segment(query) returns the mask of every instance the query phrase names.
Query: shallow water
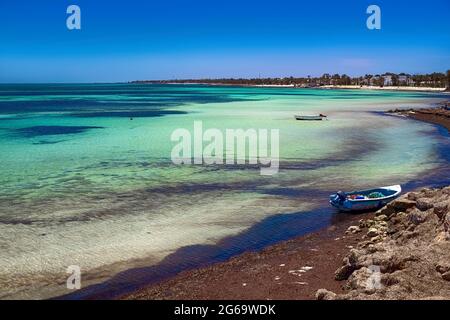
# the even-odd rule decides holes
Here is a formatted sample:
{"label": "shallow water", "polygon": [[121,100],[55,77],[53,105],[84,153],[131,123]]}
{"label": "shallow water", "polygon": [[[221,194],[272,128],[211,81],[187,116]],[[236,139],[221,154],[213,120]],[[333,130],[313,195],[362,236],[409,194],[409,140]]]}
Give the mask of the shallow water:
{"label": "shallow water", "polygon": [[[447,142],[433,125],[381,115],[370,111],[433,103],[448,97],[439,94],[346,90],[313,90],[305,89],[138,85],[117,84],[107,85],[0,85],[0,249],[0,297],[44,298],[69,293],[65,288],[66,267],[79,264],[83,273],[83,285],[95,283],[126,269],[156,264],[182,247],[215,244],[221,239],[239,234],[277,214],[291,214],[296,217],[326,206],[326,195],[332,191],[398,183],[410,185],[415,181],[439,183],[448,177],[448,158],[441,145]],[[232,129],[280,129],[280,172],[273,176],[262,176],[255,166],[224,166],[174,165],[169,158],[174,143],[170,141],[171,132],[179,127],[193,130],[193,122],[203,120],[203,128]],[[302,122],[293,120],[294,113],[328,113],[330,121]],[[270,222],[258,232],[259,237],[280,239],[270,233]],[[308,230],[311,220],[299,221],[299,229]]]}

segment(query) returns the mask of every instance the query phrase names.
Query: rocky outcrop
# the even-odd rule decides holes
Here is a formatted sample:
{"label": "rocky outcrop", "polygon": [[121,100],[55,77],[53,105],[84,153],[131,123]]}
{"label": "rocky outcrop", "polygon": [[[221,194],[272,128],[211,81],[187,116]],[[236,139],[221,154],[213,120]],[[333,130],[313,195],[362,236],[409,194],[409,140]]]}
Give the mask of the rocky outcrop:
{"label": "rocky outcrop", "polygon": [[316,299],[319,300],[335,300],[336,298],[336,294],[332,292],[325,289],[319,289],[316,294]]}
{"label": "rocky outcrop", "polygon": [[346,294],[335,294],[324,289],[319,290],[316,295],[318,300],[329,299],[450,299],[450,187],[438,189],[424,189],[406,194],[376,212],[375,217],[369,220],[361,220],[358,227],[349,227],[348,233],[364,232],[361,241],[356,248],[352,249],[343,260],[343,265],[335,272],[335,279],[339,281],[345,280],[344,287]]}

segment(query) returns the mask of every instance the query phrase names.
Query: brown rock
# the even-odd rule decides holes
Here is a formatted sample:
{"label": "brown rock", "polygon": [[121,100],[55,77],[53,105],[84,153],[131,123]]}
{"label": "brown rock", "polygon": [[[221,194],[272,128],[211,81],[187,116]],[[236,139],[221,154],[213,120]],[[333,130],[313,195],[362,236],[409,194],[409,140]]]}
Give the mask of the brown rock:
{"label": "brown rock", "polygon": [[375,223],[375,221],[370,219],[369,218],[366,222],[366,227],[368,228],[372,227]]}
{"label": "brown rock", "polygon": [[377,211],[376,211],[375,215],[377,216],[384,215],[388,217],[392,215],[396,212],[393,206],[389,204],[388,205],[382,208]]}
{"label": "brown rock", "polygon": [[388,219],[388,218],[385,214],[381,214],[377,216],[373,219],[376,221],[387,221]]}
{"label": "brown rock", "polygon": [[407,199],[409,200],[416,201],[417,199],[417,194],[413,192],[411,192],[407,194]]}
{"label": "brown rock", "polygon": [[397,284],[400,283],[400,279],[398,279],[395,275],[391,274],[383,274],[381,278],[381,283],[385,286],[392,286]]}
{"label": "brown rock", "polygon": [[447,213],[444,219],[444,229],[446,232],[450,232],[450,214]]}
{"label": "brown rock", "polygon": [[402,257],[398,255],[394,255],[390,257],[389,258],[389,259],[381,261],[379,264],[382,266],[382,271],[386,273],[392,273],[398,270],[403,270],[406,266],[407,262],[412,261],[417,261],[417,258],[413,256]]}
{"label": "brown rock", "polygon": [[339,281],[346,280],[348,279],[355,269],[355,267],[349,264],[347,264],[343,266],[336,270],[335,275],[335,280]]}
{"label": "brown rock", "polygon": [[351,249],[349,254],[348,257],[348,262],[353,265],[356,265],[358,262],[360,258],[364,253],[363,251],[355,249]]}
{"label": "brown rock", "polygon": [[335,300],[336,298],[336,294],[333,292],[329,291],[325,289],[320,289],[316,292],[315,296],[317,300]]}
{"label": "brown rock", "polygon": [[429,209],[433,208],[433,204],[431,202],[421,199],[420,199],[416,201],[416,207],[421,211],[425,211]]}
{"label": "brown rock", "polygon": [[397,212],[406,211],[407,209],[415,207],[416,203],[416,202],[411,200],[405,199],[398,199],[392,202],[391,202],[390,206],[392,206],[396,213]]}
{"label": "brown rock", "polygon": [[447,272],[443,274],[442,273],[442,278],[447,281],[450,281],[450,271]]}
{"label": "brown rock", "polygon": [[396,233],[400,231],[401,230],[397,227],[395,226],[391,226],[386,230],[388,231],[386,231],[388,235],[391,235]]}
{"label": "brown rock", "polygon": [[384,238],[380,235],[378,235],[373,237],[369,240],[374,243],[384,240],[382,239]]}
{"label": "brown rock", "polygon": [[395,225],[396,224],[398,224],[402,222],[402,217],[400,216],[394,216],[390,221],[391,223]]}
{"label": "brown rock", "polygon": [[368,268],[364,267],[361,268],[352,273],[346,286],[347,289],[356,290],[361,290],[366,292],[371,291],[370,285],[369,287],[368,285],[368,280],[372,273]]}
{"label": "brown rock", "polygon": [[450,262],[439,262],[436,266],[436,271],[437,271],[442,274],[443,274],[450,271]]}
{"label": "brown rock", "polygon": [[411,239],[417,237],[419,233],[415,231],[405,231],[402,235],[403,238],[407,239]]}
{"label": "brown rock", "polygon": [[337,281],[346,280],[351,275],[353,271],[357,269],[357,266],[359,262],[359,258],[363,253],[363,251],[355,249],[351,249],[349,254],[343,260],[343,266],[336,270],[335,273],[335,278]]}
{"label": "brown rock", "polygon": [[378,228],[387,228],[388,224],[386,221],[379,221],[377,225]]}
{"label": "brown rock", "polygon": [[367,233],[367,236],[371,238],[377,236],[379,233],[378,229],[372,227],[372,228],[369,229]]}
{"label": "brown rock", "polygon": [[427,218],[428,214],[425,212],[424,212],[417,210],[413,210],[409,215],[409,221],[414,224],[417,225],[423,223]]}
{"label": "brown rock", "polygon": [[420,190],[420,197],[430,198],[434,196],[435,196],[436,192],[435,190],[428,188],[424,188]]}
{"label": "brown rock", "polygon": [[366,228],[367,226],[366,221],[364,219],[360,219],[362,220],[359,220],[359,227],[362,228]]}
{"label": "brown rock", "polygon": [[434,205],[433,213],[434,212],[441,220],[448,212],[448,206],[447,202],[441,202]]}
{"label": "brown rock", "polygon": [[354,234],[359,232],[362,230],[357,226],[351,226],[347,229],[346,234],[352,233],[350,234]]}

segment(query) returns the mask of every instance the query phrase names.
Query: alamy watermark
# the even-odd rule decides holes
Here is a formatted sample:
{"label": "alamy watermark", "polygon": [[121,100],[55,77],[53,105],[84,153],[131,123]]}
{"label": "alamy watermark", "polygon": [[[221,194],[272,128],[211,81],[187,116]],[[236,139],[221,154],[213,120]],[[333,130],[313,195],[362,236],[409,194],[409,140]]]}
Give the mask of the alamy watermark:
{"label": "alamy watermark", "polygon": [[368,268],[370,275],[366,282],[366,289],[369,290],[378,290],[382,288],[381,279],[381,270],[380,266],[376,265],[370,265]]}
{"label": "alamy watermark", "polygon": [[[71,16],[67,16],[66,25],[69,30],[81,30],[81,8],[77,5],[71,5],[67,7],[66,13]],[[377,5],[369,5],[366,10],[366,14],[370,15],[366,21],[366,25],[369,30],[381,30],[381,8]]]}
{"label": "alamy watermark", "polygon": [[81,268],[77,265],[72,265],[67,268],[66,273],[70,274],[71,275],[67,278],[66,285],[67,289],[72,290],[76,290],[81,289]]}
{"label": "alamy watermark", "polygon": [[79,6],[75,5],[70,5],[65,12],[71,16],[68,16],[66,21],[66,25],[69,30],[80,30],[81,28],[81,10]]}
{"label": "alamy watermark", "polygon": [[381,28],[381,10],[379,6],[377,5],[371,5],[367,7],[366,13],[371,15],[366,19],[366,25],[369,30],[380,30]]}
{"label": "alamy watermark", "polygon": [[[67,16],[66,25],[69,30],[81,30],[81,8],[77,5],[71,5],[67,7],[66,13],[71,16]],[[366,14],[370,15],[366,21],[366,25],[369,30],[381,30],[381,8],[377,5],[369,5],[366,10]]]}
{"label": "alamy watermark", "polygon": [[261,175],[273,175],[279,172],[279,129],[249,129],[245,130],[241,129],[226,129],[225,133],[218,129],[214,128],[210,128],[203,130],[203,121],[194,121],[193,134],[188,129],[182,128],[178,128],[171,133],[171,142],[179,142],[172,148],[171,157],[173,163],[179,165],[187,164],[202,165],[211,165],[215,164],[220,165],[243,165],[247,164],[254,165],[260,165],[260,171]]}

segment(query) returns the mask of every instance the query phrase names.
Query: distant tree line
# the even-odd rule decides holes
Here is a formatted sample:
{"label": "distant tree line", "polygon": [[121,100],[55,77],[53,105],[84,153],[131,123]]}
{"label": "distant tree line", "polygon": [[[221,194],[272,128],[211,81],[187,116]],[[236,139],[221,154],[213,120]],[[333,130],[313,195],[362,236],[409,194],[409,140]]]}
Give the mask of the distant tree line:
{"label": "distant tree line", "polygon": [[404,73],[397,74],[389,72],[382,74],[367,74],[363,76],[355,77],[351,77],[345,74],[330,74],[326,73],[319,77],[295,77],[269,78],[230,78],[208,79],[184,79],[162,80],[147,80],[133,81],[133,83],[178,83],[213,84],[236,85],[289,85],[301,87],[313,87],[329,85],[346,85],[369,86],[410,86],[425,87],[450,88],[450,69],[446,73],[414,74],[413,75]]}

